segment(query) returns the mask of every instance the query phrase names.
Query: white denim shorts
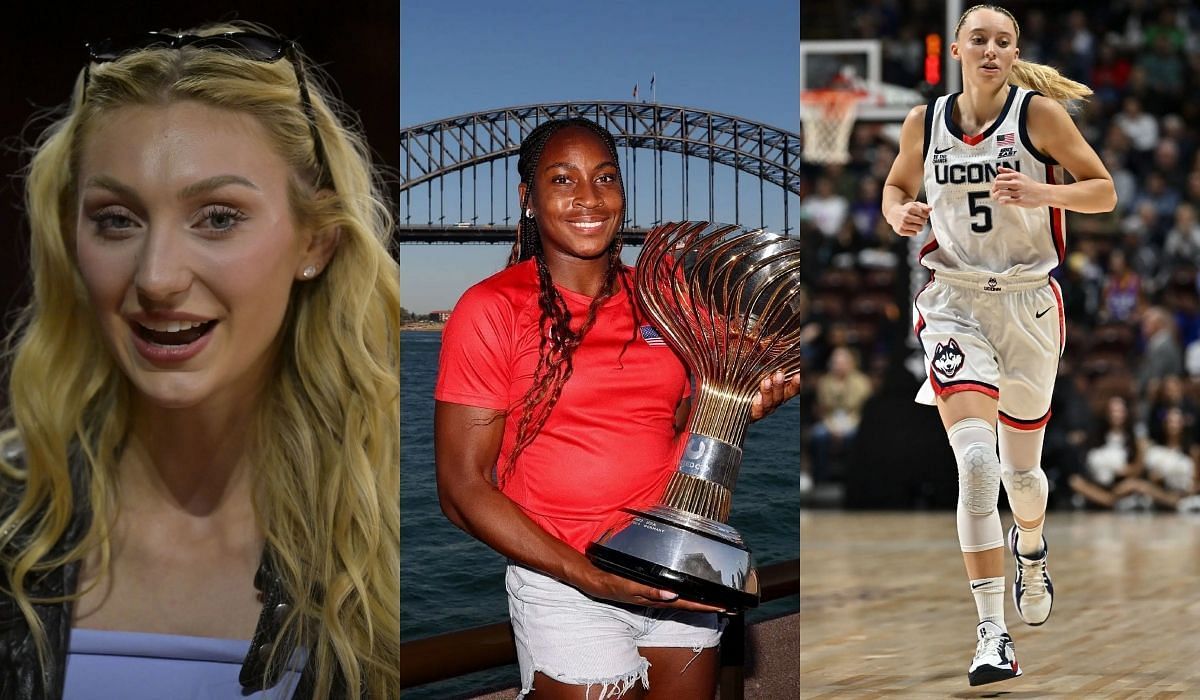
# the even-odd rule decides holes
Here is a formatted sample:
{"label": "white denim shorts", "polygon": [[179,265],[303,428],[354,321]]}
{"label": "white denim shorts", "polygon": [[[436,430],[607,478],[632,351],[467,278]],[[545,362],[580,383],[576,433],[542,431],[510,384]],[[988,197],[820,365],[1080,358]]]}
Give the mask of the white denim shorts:
{"label": "white denim shorts", "polygon": [[649,688],[647,673],[650,663],[637,652],[640,647],[689,648],[698,655],[701,651],[718,645],[723,627],[716,614],[630,605],[601,601],[588,597],[577,589],[548,576],[511,563],[506,572],[506,585],[521,674],[522,690],[519,700],[532,690],[535,673],[539,672],[559,682],[586,686],[601,685],[600,700],[620,697],[640,679],[643,687]]}

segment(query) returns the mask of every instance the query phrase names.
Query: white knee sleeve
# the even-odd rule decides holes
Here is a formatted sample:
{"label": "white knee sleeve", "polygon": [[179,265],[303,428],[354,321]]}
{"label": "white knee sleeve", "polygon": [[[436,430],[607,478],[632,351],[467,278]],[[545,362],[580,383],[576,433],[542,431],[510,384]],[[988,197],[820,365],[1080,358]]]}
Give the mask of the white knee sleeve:
{"label": "white knee sleeve", "polygon": [[1047,477],[1040,466],[1024,471],[1017,471],[1008,464],[1002,466],[1001,474],[1012,512],[1014,516],[1025,522],[1038,521],[1045,513],[1048,496]]}
{"label": "white knee sleeve", "polygon": [[958,463],[959,471],[959,500],[969,513],[976,515],[985,515],[995,510],[998,500],[1001,475],[1001,467],[995,451],[985,444],[975,443],[968,446]]}
{"label": "white knee sleeve", "polygon": [[996,433],[990,424],[979,418],[968,418],[956,422],[947,432],[951,447],[955,455],[959,474],[959,500],[969,513],[976,515],[985,515],[995,510],[998,499],[1000,483],[1000,464],[996,450]]}
{"label": "white knee sleeve", "polygon": [[1004,537],[999,513],[995,508],[989,513],[985,515],[975,515],[968,512],[960,501],[957,506],[956,519],[961,552],[978,552],[1004,547]]}
{"label": "white knee sleeve", "polygon": [[1003,546],[1003,536],[997,506],[1001,476],[1001,466],[996,450],[996,433],[987,421],[977,418],[966,418],[952,425],[947,432],[951,447],[955,455],[959,474],[959,499],[957,511],[957,522],[961,549],[965,552],[983,551]]}
{"label": "white knee sleeve", "polygon": [[999,436],[999,449],[1002,465],[1001,476],[1012,512],[1019,519],[1027,522],[1040,520],[1045,513],[1048,494],[1048,481],[1040,465],[1040,459],[1045,429],[1025,431],[1002,427]]}

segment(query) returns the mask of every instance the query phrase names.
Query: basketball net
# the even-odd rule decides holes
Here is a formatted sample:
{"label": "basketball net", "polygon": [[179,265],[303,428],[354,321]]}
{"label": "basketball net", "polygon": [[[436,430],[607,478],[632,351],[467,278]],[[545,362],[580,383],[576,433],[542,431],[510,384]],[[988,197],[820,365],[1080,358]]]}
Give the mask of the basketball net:
{"label": "basketball net", "polygon": [[843,164],[849,161],[849,139],[855,119],[858,103],[868,94],[861,90],[812,89],[803,91],[801,98],[802,106],[801,114],[803,129],[803,148],[802,157],[808,162],[826,164]]}

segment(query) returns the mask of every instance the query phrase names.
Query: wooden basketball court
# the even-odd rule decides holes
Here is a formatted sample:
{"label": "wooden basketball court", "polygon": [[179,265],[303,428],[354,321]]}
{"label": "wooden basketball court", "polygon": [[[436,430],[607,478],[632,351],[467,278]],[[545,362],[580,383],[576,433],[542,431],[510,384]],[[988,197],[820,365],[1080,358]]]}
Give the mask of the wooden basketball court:
{"label": "wooden basketball court", "polygon": [[[800,698],[1200,698],[1200,516],[1134,513],[1050,513],[1046,534],[1052,552],[1049,567],[1057,591],[1053,613],[1046,625],[1031,628],[1020,621],[1007,595],[1006,619],[1024,675],[1017,679],[971,688],[965,674],[974,651],[975,610],[957,544],[954,513],[875,513],[804,511],[801,516]],[[1005,575],[1011,588],[1011,559]]]}

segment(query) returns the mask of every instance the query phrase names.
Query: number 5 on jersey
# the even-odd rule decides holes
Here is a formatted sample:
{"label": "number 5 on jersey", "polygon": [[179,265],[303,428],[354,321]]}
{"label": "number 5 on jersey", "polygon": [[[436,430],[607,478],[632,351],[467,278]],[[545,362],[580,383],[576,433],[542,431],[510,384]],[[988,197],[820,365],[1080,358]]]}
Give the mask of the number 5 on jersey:
{"label": "number 5 on jersey", "polygon": [[[990,197],[988,191],[968,192],[969,213],[972,219],[971,230],[976,233],[988,233],[992,228],[992,211],[990,205],[980,203],[980,200],[986,200]],[[975,218],[982,215],[982,221],[976,221]]]}

